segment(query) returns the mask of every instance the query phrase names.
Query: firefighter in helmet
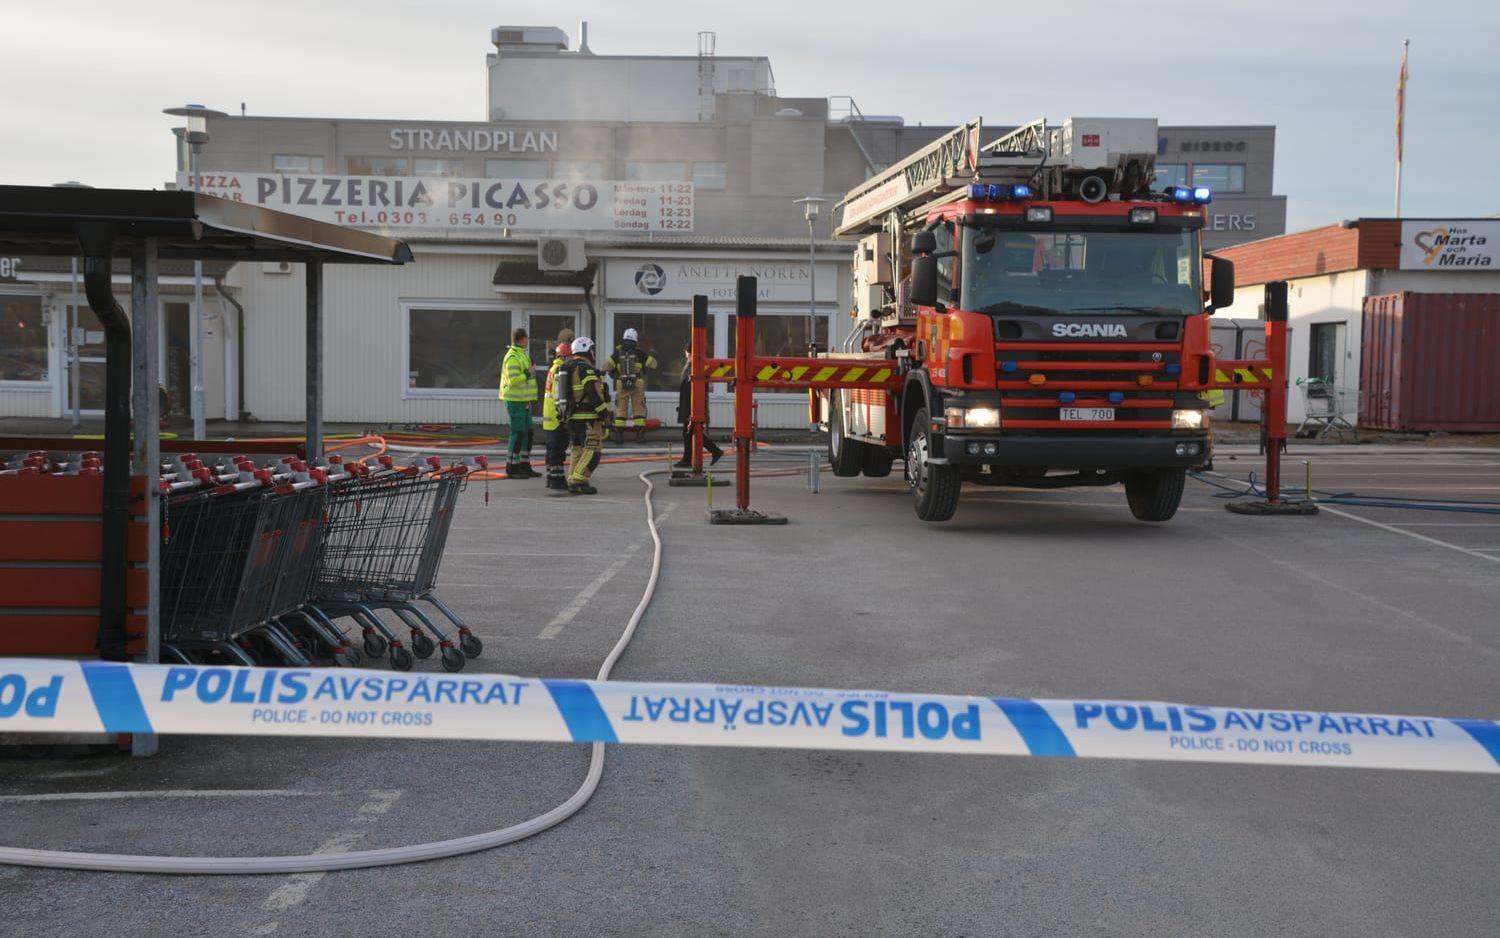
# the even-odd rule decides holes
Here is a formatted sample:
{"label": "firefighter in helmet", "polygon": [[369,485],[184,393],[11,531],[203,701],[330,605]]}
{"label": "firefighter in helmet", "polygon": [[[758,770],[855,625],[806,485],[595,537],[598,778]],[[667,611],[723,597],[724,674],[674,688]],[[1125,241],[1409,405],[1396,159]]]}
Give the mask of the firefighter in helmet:
{"label": "firefighter in helmet", "polygon": [[636,440],[643,440],[645,435],[646,409],[646,372],[657,369],[658,363],[650,352],[638,346],[639,335],[635,328],[627,328],[623,334],[621,342],[603,365],[603,372],[612,374],[614,382],[616,442],[622,442],[626,426],[636,430]]}
{"label": "firefighter in helmet", "polygon": [[[547,435],[545,446],[545,463],[546,489],[558,491],[567,491],[565,464],[569,441],[568,429],[561,424],[558,403],[559,384],[566,388],[566,382],[559,382],[558,377],[571,354],[571,341],[559,341],[545,379],[542,412],[542,426]],[[568,330],[569,340],[573,334]]]}
{"label": "firefighter in helmet", "polygon": [[597,490],[588,482],[598,463],[606,425],[610,420],[609,392],[593,362],[594,344],[590,338],[579,336],[571,342],[571,356],[564,366],[568,388],[567,417],[572,445],[566,491],[573,494],[596,494]]}

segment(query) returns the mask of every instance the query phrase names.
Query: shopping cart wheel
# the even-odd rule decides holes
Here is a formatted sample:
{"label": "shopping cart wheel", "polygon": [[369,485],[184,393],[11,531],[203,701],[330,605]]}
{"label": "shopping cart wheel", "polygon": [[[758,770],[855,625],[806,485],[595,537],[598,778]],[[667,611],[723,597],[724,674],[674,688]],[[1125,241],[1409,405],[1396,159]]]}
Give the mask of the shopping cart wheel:
{"label": "shopping cart wheel", "polygon": [[411,650],[418,658],[427,659],[433,654],[437,646],[435,641],[424,633],[413,632],[411,642]]}
{"label": "shopping cart wheel", "polygon": [[414,665],[414,658],[410,650],[403,647],[397,647],[390,650],[390,664],[393,669],[399,671],[410,671]]}
{"label": "shopping cart wheel", "polygon": [[460,637],[460,646],[463,654],[469,658],[478,658],[482,652],[483,646],[481,640],[477,637],[471,634],[465,634]]}
{"label": "shopping cart wheel", "polygon": [[463,670],[467,660],[463,652],[456,648],[448,647],[442,649],[441,664],[445,671],[456,672]]}
{"label": "shopping cart wheel", "polygon": [[372,633],[364,636],[363,641],[364,650],[366,655],[371,658],[379,658],[385,653],[388,643],[384,637],[376,633]]}

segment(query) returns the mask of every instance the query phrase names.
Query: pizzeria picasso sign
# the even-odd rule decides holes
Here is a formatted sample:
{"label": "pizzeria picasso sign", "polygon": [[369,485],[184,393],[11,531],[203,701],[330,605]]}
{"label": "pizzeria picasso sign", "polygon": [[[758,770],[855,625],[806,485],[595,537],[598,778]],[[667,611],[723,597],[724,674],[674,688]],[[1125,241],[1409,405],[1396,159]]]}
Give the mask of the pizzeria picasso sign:
{"label": "pizzeria picasso sign", "polygon": [[178,186],[211,195],[297,214],[340,225],[379,229],[503,229],[544,231],[688,232],[693,229],[694,189],[692,183],[570,180],[521,180],[426,177],[291,175],[270,173],[228,172],[200,174],[195,188],[187,173],[178,174]]}

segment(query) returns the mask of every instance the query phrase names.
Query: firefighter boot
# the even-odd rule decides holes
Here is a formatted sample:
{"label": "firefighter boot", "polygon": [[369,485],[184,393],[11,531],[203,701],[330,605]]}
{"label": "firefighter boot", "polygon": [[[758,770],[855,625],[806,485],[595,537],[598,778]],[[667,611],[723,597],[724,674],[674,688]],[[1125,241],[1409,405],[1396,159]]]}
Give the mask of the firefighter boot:
{"label": "firefighter boot", "polygon": [[512,461],[508,461],[505,468],[506,480],[523,480],[529,477],[521,471],[519,463]]}
{"label": "firefighter boot", "polygon": [[541,477],[541,473],[536,472],[528,460],[524,460],[517,464],[523,478],[529,479],[534,478]]}
{"label": "firefighter boot", "polygon": [[571,494],[581,494],[588,495],[597,494],[598,490],[594,487],[586,482],[582,483],[572,483],[567,485],[567,491]]}

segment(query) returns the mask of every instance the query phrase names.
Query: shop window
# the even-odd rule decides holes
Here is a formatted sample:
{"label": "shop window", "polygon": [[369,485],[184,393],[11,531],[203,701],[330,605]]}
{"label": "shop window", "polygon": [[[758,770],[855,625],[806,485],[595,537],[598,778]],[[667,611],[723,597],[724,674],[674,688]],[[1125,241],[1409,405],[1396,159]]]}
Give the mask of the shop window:
{"label": "shop window", "polygon": [[1184,186],[1188,184],[1187,164],[1156,163],[1155,168],[1155,177],[1154,188],[1159,191],[1174,186]]}
{"label": "shop window", "polygon": [[506,179],[524,179],[528,180],[549,178],[549,165],[547,160],[490,159],[485,161],[485,173],[487,178]]}
{"label": "shop window", "polygon": [[47,319],[43,310],[41,298],[36,296],[0,296],[0,382],[44,383],[49,381]]}
{"label": "shop window", "polygon": [[[608,348],[599,350],[599,365],[619,345],[625,329],[635,328],[639,336],[639,347],[651,353],[658,361],[657,373],[647,375],[646,389],[652,391],[678,390],[687,364],[686,352],[691,342],[691,315],[687,313],[626,313],[616,312],[613,317],[613,339]],[[711,315],[708,322],[707,355],[713,358],[715,319]]]}
{"label": "shop window", "polygon": [[425,158],[413,158],[413,174],[420,177],[460,177],[464,175],[463,161],[459,159]]}
{"label": "shop window", "polygon": [[627,162],[625,178],[630,181],[682,181],[686,178],[687,164],[682,162],[647,162]]}
{"label": "shop window", "polygon": [[1244,191],[1244,164],[1194,164],[1193,173],[1193,185],[1210,187],[1217,193],[1238,193]]}
{"label": "shop window", "polygon": [[345,161],[348,175],[377,176],[408,176],[408,160],[403,157],[369,156],[348,156]]}
{"label": "shop window", "polygon": [[1319,323],[1309,326],[1309,358],[1308,375],[1310,379],[1331,384],[1338,384],[1338,361],[1339,331],[1344,323]]}
{"label": "shop window", "polygon": [[696,188],[703,189],[726,189],[727,177],[727,168],[724,162],[695,162],[693,166],[693,183]]}
{"label": "shop window", "polygon": [[509,310],[474,306],[456,308],[452,305],[413,303],[405,304],[407,323],[407,393],[418,396],[425,394],[460,396],[493,395],[497,393],[501,361],[510,341],[512,315]]}
{"label": "shop window", "polygon": [[580,179],[596,181],[604,179],[606,175],[603,163],[598,161],[576,160],[554,160],[553,164],[552,177],[558,179]]}
{"label": "shop window", "polygon": [[[772,314],[760,313],[757,318],[756,335],[756,354],[760,356],[803,356],[807,354],[808,334],[808,318],[806,314]],[[816,340],[820,347],[826,349],[828,345],[829,318],[825,313],[816,316]],[[727,317],[728,337],[728,357],[734,357],[736,344],[736,316],[731,314]]]}
{"label": "shop window", "polygon": [[324,170],[323,156],[296,154],[274,154],[273,159],[273,170],[278,173],[301,174],[321,174]]}

